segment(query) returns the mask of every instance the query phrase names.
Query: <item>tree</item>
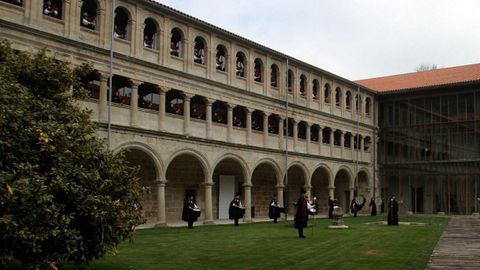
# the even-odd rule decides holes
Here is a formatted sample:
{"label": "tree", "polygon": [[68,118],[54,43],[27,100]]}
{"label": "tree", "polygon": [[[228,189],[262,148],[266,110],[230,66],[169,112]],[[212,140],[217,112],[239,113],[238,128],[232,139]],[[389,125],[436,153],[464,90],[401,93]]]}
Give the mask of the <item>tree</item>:
{"label": "tree", "polygon": [[415,70],[418,72],[424,71],[433,70],[437,69],[437,66],[434,64],[431,65],[423,63],[419,65]]}
{"label": "tree", "polygon": [[[13,260],[21,261],[25,268],[42,269],[48,268],[56,269],[58,264],[67,261],[77,264],[84,264],[111,251],[123,240],[132,236],[136,225],[141,224],[141,215],[137,209],[140,191],[135,169],[128,167],[122,153],[114,153],[106,149],[104,140],[97,137],[95,124],[90,121],[90,112],[74,105],[70,89],[79,87],[76,73],[65,63],[48,56],[42,51],[34,55],[14,51],[6,41],[0,43],[0,233],[0,268]],[[89,69],[84,67],[76,71],[82,73]]]}

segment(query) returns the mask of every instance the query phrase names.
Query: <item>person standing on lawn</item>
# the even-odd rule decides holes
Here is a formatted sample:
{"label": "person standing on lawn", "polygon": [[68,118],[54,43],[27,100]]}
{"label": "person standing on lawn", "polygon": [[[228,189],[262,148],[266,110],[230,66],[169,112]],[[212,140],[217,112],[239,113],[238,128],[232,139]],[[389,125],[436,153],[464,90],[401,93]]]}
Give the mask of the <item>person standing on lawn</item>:
{"label": "person standing on lawn", "polygon": [[295,224],[295,228],[298,230],[299,238],[305,238],[304,234],[303,233],[303,228],[307,227],[308,221],[308,206],[306,190],[302,187],[300,191],[300,196],[296,204]]}

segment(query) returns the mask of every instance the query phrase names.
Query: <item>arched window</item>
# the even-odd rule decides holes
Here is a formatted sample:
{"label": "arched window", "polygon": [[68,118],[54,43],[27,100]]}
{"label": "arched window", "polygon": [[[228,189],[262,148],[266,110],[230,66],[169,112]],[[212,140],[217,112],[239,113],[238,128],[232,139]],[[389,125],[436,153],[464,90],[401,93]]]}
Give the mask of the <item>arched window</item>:
{"label": "arched window", "polygon": [[354,137],[354,149],[356,149],[357,150],[363,148],[361,147],[362,143],[362,136],[358,134],[357,133]]}
{"label": "arched window", "polygon": [[369,152],[370,151],[371,139],[368,135],[366,138],[365,136],[364,143],[364,150],[365,152]]}
{"label": "arched window", "polygon": [[325,144],[330,144],[331,129],[327,127],[322,129],[322,143]]}
{"label": "arched window", "polygon": [[1,0],[4,2],[10,3],[18,6],[23,6],[23,0]]}
{"label": "arched window", "polygon": [[[95,99],[99,100],[100,79],[100,74],[96,70],[79,78],[80,80],[81,85],[84,89],[88,91],[87,96],[87,98]],[[77,97],[80,95],[79,89],[74,88],[74,96]]]}
{"label": "arched window", "polygon": [[324,86],[324,102],[328,104],[329,104],[331,99],[330,95],[331,97],[331,91],[330,86],[327,82]]}
{"label": "arched window", "polygon": [[222,71],[226,71],[226,62],[227,64],[226,55],[226,50],[224,46],[222,45],[218,45],[216,49],[216,69]]}
{"label": "arched window", "polygon": [[367,97],[365,100],[365,113],[366,115],[370,115],[371,103],[371,99]]}
{"label": "arched window", "polygon": [[62,0],[44,0],[43,3],[43,14],[54,18],[61,19],[62,19],[62,12],[63,4]]}
{"label": "arched window", "polygon": [[342,97],[341,90],[338,86],[335,90],[335,105],[338,107],[342,106],[341,105],[341,99]]}
{"label": "arched window", "polygon": [[212,121],[218,123],[227,124],[227,107],[225,103],[220,101],[217,101],[212,104]]}
{"label": "arched window", "polygon": [[278,66],[274,64],[272,64],[271,67],[271,86],[274,87],[278,87],[278,80],[279,82],[278,74],[279,76]]}
{"label": "arched window", "polygon": [[121,7],[117,7],[115,10],[114,27],[114,36],[117,38],[127,40],[130,38],[129,27],[129,23],[130,19],[128,14],[126,10],[125,9]]}
{"label": "arched window", "polygon": [[[288,135],[289,137],[293,137],[293,119],[289,118],[288,119]],[[287,124],[287,119],[285,119],[284,122],[284,128],[283,132],[284,136],[286,136]]]}
{"label": "arched window", "polygon": [[158,37],[157,31],[158,33],[157,24],[155,20],[151,18],[147,18],[144,22],[145,27],[144,28],[144,36],[143,45],[145,48],[156,49],[157,49],[158,40],[157,35]]}
{"label": "arched window", "polygon": [[301,96],[306,96],[307,86],[307,81],[306,76],[302,74],[300,77],[300,89],[299,91]]}
{"label": "arched window", "polygon": [[83,27],[88,28],[94,30],[96,29],[97,21],[97,4],[95,0],[85,0],[82,2],[81,11],[81,18],[80,25]]}
{"label": "arched window", "polygon": [[289,94],[290,93],[292,93],[293,89],[294,81],[294,77],[293,72],[290,68],[288,71],[287,87],[288,89]]}
{"label": "arched window", "polygon": [[177,90],[171,90],[166,93],[165,103],[166,101],[166,112],[172,114],[183,115],[184,100],[184,96],[182,92]]}
{"label": "arched window", "polygon": [[131,82],[128,78],[116,75],[115,74],[112,78],[113,92],[112,102],[121,104],[130,105],[131,103],[131,93],[132,91],[131,86]]}
{"label": "arched window", "polygon": [[268,133],[275,134],[279,134],[279,119],[278,115],[274,114],[270,114],[268,118]]}
{"label": "arched window", "polygon": [[190,113],[190,117],[196,119],[205,120],[206,118],[206,107],[205,98],[197,95],[195,95],[195,96],[191,98],[190,104],[191,108]]}
{"label": "arched window", "polygon": [[344,147],[347,148],[351,148],[351,140],[352,134],[349,132],[348,132],[344,134]]}
{"label": "arched window", "polygon": [[304,121],[300,121],[298,124],[298,128],[297,126],[298,132],[297,137],[300,139],[306,139],[306,122]]}
{"label": "arched window", "polygon": [[310,140],[313,142],[318,142],[319,138],[318,136],[319,134],[319,125],[315,124],[311,126],[310,131]]}
{"label": "arched window", "polygon": [[196,37],[194,43],[194,48],[193,59],[195,63],[204,65],[206,60],[206,44],[202,37]]}
{"label": "arched window", "polygon": [[252,130],[261,131],[263,131],[263,112],[256,110],[252,113]]}
{"label": "arched window", "polygon": [[236,55],[236,76],[241,77],[245,77],[245,56],[242,52],[238,52]]}
{"label": "arched window", "polygon": [[342,132],[340,130],[336,130],[334,133],[334,145],[339,146],[341,146],[341,136]]}
{"label": "arched window", "polygon": [[263,64],[260,58],[256,58],[254,62],[254,81],[258,82],[262,82],[263,80]]}
{"label": "arched window", "polygon": [[153,84],[147,83],[142,83],[138,88],[138,107],[141,108],[145,109],[158,111],[159,109],[159,90],[157,86]]}
{"label": "arched window", "polygon": [[352,108],[352,93],[349,91],[348,90],[345,94],[345,107],[347,110],[351,110]]}
{"label": "arched window", "polygon": [[319,83],[317,79],[314,79],[312,83],[312,97],[314,100],[318,100],[319,98]]}
{"label": "arched window", "polygon": [[170,49],[170,55],[178,57],[183,57],[183,35],[180,29],[178,28],[174,28],[171,30]]}
{"label": "arched window", "polygon": [[233,108],[233,125],[234,127],[238,127],[245,128],[246,126],[246,112],[245,107],[241,106],[235,106],[237,107]]}

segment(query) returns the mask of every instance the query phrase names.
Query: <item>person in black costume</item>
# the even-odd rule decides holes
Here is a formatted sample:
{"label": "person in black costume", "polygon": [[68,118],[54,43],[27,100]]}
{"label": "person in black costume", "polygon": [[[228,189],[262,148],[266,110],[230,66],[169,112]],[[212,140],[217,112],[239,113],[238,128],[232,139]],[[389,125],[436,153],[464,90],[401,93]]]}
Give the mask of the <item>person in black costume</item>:
{"label": "person in black costume", "polygon": [[295,224],[295,228],[298,230],[299,238],[305,238],[304,234],[303,233],[303,228],[307,227],[308,221],[308,203],[306,197],[306,192],[304,188],[302,188],[301,187],[300,196],[296,204]]}
{"label": "person in black costume", "polygon": [[377,210],[375,201],[373,197],[372,196],[369,206],[371,209],[371,216],[376,216],[377,214]]}
{"label": "person in black costume", "polygon": [[353,213],[355,218],[356,216],[357,218],[357,211],[358,213],[357,204],[355,200],[356,199],[352,199],[350,206],[351,213]]}
{"label": "person in black costume", "polygon": [[238,193],[235,193],[234,199],[231,202],[229,206],[229,219],[234,220],[234,225],[237,226],[239,225],[238,220],[244,216],[245,210],[241,201]]}
{"label": "person in black costume", "polygon": [[388,204],[388,214],[387,221],[388,225],[398,225],[399,220],[398,213],[398,204],[396,200],[395,195],[392,195]]}
{"label": "person in black costume", "polygon": [[333,200],[330,196],[328,199],[328,218],[331,219],[333,218],[333,212],[335,204],[335,200]]}
{"label": "person in black costume", "polygon": [[273,219],[274,223],[277,223],[277,219],[280,217],[281,209],[279,203],[278,203],[276,195],[274,194],[272,199],[271,200],[269,208],[269,218],[272,219]]}
{"label": "person in black costume", "polygon": [[189,195],[184,201],[183,209],[182,214],[182,220],[186,221],[188,223],[188,227],[189,229],[193,229],[193,222],[197,221],[198,217],[199,217],[200,213],[198,206],[195,204],[194,197],[193,195]]}

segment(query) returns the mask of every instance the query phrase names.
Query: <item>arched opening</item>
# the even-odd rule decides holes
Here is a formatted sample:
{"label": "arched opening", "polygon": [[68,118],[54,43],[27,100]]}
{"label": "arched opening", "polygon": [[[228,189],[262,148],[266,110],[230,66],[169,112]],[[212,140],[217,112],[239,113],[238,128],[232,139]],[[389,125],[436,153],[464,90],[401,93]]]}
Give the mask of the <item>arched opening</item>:
{"label": "arched opening", "polygon": [[310,140],[313,142],[318,142],[319,140],[319,136],[318,138],[319,132],[319,127],[320,129],[319,125],[315,124],[314,123],[311,127],[310,132]]}
{"label": "arched opening", "polygon": [[228,212],[229,204],[237,191],[240,195],[240,198],[245,206],[244,190],[243,186],[246,181],[242,166],[238,161],[232,158],[226,158],[217,164],[214,170],[212,178],[214,183],[212,198],[212,202],[218,202],[213,204],[213,215],[219,219],[228,219]]}
{"label": "arched opening", "polygon": [[97,12],[98,14],[97,7],[97,2],[94,0],[85,0],[82,2],[81,11],[81,16],[80,25],[83,27],[88,28],[92,30],[96,30],[97,20]]}
{"label": "arched opening", "polygon": [[334,182],[335,189],[334,196],[337,200],[339,204],[342,208],[345,213],[349,213],[350,211],[349,207],[351,199],[353,199],[354,198],[350,198],[350,176],[348,172],[344,169],[340,169],[342,170],[338,171],[335,177]]}
{"label": "arched opening", "polygon": [[246,126],[246,112],[245,107],[241,106],[237,106],[233,108],[233,126],[236,127],[245,128]]}
{"label": "arched opening", "polygon": [[279,77],[278,79],[279,71],[278,66],[276,64],[272,64],[271,67],[271,86],[274,87],[278,87],[278,85]]}
{"label": "arched opening", "polygon": [[153,84],[147,83],[142,83],[138,88],[138,96],[139,98],[138,103],[138,107],[144,109],[158,111],[159,109],[159,90],[157,86]]}
{"label": "arched opening", "polygon": [[226,65],[227,62],[226,57],[226,48],[222,45],[218,45],[216,49],[216,69],[222,71],[226,71]]}
{"label": "arched opening", "polygon": [[174,28],[171,30],[170,49],[170,55],[178,57],[183,57],[183,35],[182,31],[178,28]]}
{"label": "arched opening", "polygon": [[371,142],[371,137],[367,136],[366,138],[365,136],[364,143],[364,151],[366,152],[370,152]]}
{"label": "arched opening", "polygon": [[330,144],[330,137],[332,132],[331,128],[327,127],[322,129],[322,143],[325,144]]}
{"label": "arched opening", "polygon": [[227,124],[227,106],[224,102],[220,101],[215,101],[212,105],[212,121],[216,123]]}
{"label": "arched opening", "polygon": [[371,105],[371,100],[370,98],[366,98],[365,101],[365,113],[366,115],[370,115]]}
{"label": "arched opening", "polygon": [[44,15],[59,19],[62,19],[62,17],[63,1],[61,0],[44,0],[43,3],[43,13]]}
{"label": "arched opening", "polygon": [[158,48],[158,33],[157,24],[155,20],[151,18],[147,18],[144,22],[145,27],[144,28],[144,38],[143,45],[145,48],[156,49]]}
{"label": "arched opening", "polygon": [[319,83],[317,79],[314,79],[312,83],[312,97],[314,100],[318,100],[319,98]]}
{"label": "arched opening", "polygon": [[201,96],[196,95],[191,98],[190,105],[191,106],[190,115],[191,118],[202,120],[206,120],[206,107],[205,98]]}
{"label": "arched opening", "polygon": [[[288,135],[289,137],[293,137],[293,120],[292,118],[288,118]],[[284,126],[283,135],[286,136],[287,132],[286,133],[287,129],[287,119],[284,119],[284,123],[283,128]]]}
{"label": "arched opening", "polygon": [[114,93],[112,98],[112,102],[119,104],[131,105],[131,95],[132,89],[131,87],[132,83],[130,79],[122,76],[116,75],[115,74],[112,78],[112,82],[113,88]]}
{"label": "arched opening", "polygon": [[306,176],[304,171],[302,167],[298,165],[292,165],[288,170],[288,183],[286,183],[286,193],[284,197],[285,202],[279,202],[283,205],[285,205],[286,211],[288,207],[288,215],[295,215],[295,207],[293,204],[297,202],[300,194],[300,189],[306,187]]}
{"label": "arched opening", "polygon": [[256,58],[254,62],[254,81],[258,82],[262,82],[263,80],[263,64],[260,58]]}
{"label": "arched opening", "polygon": [[341,90],[338,86],[335,90],[335,105],[338,107],[342,106],[341,105],[341,101],[342,95]]}
{"label": "arched opening", "polygon": [[128,13],[126,9],[122,7],[118,7],[115,9],[114,28],[114,34],[115,38],[123,39],[125,40],[129,40],[130,38],[130,18]]}
{"label": "arched opening", "polygon": [[351,148],[351,140],[352,134],[349,132],[348,132],[344,134],[344,147],[347,148]]}
{"label": "arched opening", "polygon": [[125,152],[125,159],[129,166],[138,167],[139,169],[136,176],[138,177],[140,186],[141,186],[143,191],[140,197],[140,204],[139,208],[141,211],[143,216],[146,220],[146,224],[151,224],[156,223],[158,216],[158,199],[156,189],[155,181],[158,179],[156,166],[154,162],[150,156],[142,150],[136,149],[127,149]]}
{"label": "arched opening", "polygon": [[252,217],[259,218],[263,218],[268,217],[269,204],[272,197],[277,194],[276,186],[277,184],[277,172],[274,166],[269,163],[262,163],[257,166],[253,172],[252,177],[252,192],[251,196],[252,206]]}
{"label": "arched opening", "polygon": [[245,56],[242,52],[238,52],[236,55],[236,76],[241,77],[245,77]]}
{"label": "arched opening", "polygon": [[330,175],[328,171],[325,167],[318,167],[315,171],[312,176],[311,182],[312,190],[311,188],[312,200],[316,197],[319,208],[317,213],[327,213],[328,211],[329,186],[330,180]]}
{"label": "arched opening", "polygon": [[330,86],[327,82],[324,86],[324,102],[328,104],[330,103],[331,97],[331,91]]}
{"label": "arched opening", "polygon": [[288,73],[287,86],[289,94],[290,92],[291,94],[293,90],[294,80],[294,75],[292,70],[290,69],[289,68]]}
{"label": "arched opening", "polygon": [[345,106],[347,110],[351,110],[351,103],[352,99],[351,92],[349,91],[346,92],[345,104],[346,104]]}
{"label": "arched opening", "polygon": [[171,89],[170,91],[166,92],[166,96],[165,100],[166,104],[165,108],[167,113],[179,115],[183,115],[184,99],[183,93],[180,91]]}
{"label": "arched opening", "polygon": [[196,37],[194,41],[194,48],[193,59],[195,63],[199,64],[204,65],[206,60],[206,43],[203,38],[199,37]]}
{"label": "arched opening", "polygon": [[255,110],[252,114],[252,130],[257,131],[263,131],[264,127],[263,126],[263,113],[262,111]]}
{"label": "arched opening", "polygon": [[341,140],[342,132],[339,130],[335,130],[334,135],[334,145],[337,146],[341,146]]}
{"label": "arched opening", "polygon": [[300,87],[299,91],[301,96],[305,97],[306,96],[307,86],[307,81],[306,76],[302,74],[300,77],[300,85],[299,85]]}
{"label": "arched opening", "polygon": [[357,133],[354,137],[354,149],[357,150],[362,149],[362,136],[358,134]]}
{"label": "arched opening", "polygon": [[[372,196],[369,193],[369,182],[367,173],[364,171],[359,171],[357,175],[356,191],[356,195],[365,197],[367,203],[369,202],[369,198]],[[368,213],[369,211],[368,204],[367,205],[363,207],[360,213]]]}
{"label": "arched opening", "polygon": [[[205,213],[205,191],[203,183],[205,182],[205,174],[201,163],[198,158],[190,154],[181,154],[173,159],[168,166],[166,173],[166,178],[168,182],[165,188],[166,222],[177,222],[181,221],[183,205],[183,202],[189,193],[190,194],[194,195],[196,203],[203,213]],[[206,215],[202,214],[199,219],[204,219]]]}
{"label": "arched opening", "polygon": [[270,114],[268,118],[268,133],[275,134],[279,134],[279,116],[275,114]]}
{"label": "arched opening", "polygon": [[298,124],[298,136],[296,136],[300,139],[301,139],[305,140],[306,138],[306,122],[304,121],[300,121]]}
{"label": "arched opening", "polygon": [[[100,75],[98,71],[94,69],[94,71],[79,78],[81,86],[87,91],[87,98],[92,99],[98,100],[99,98],[100,86]],[[74,88],[74,96],[79,98],[80,94],[80,93],[76,91],[80,90]]]}

